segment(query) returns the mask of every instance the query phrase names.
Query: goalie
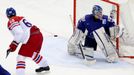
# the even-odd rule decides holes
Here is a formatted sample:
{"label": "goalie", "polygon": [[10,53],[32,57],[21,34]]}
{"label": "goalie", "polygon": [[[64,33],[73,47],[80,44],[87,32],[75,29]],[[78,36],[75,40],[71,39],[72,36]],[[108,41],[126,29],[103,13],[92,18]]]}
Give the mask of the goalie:
{"label": "goalie", "polygon": [[[79,57],[81,57],[85,59],[90,62],[93,61],[95,62],[96,61],[94,57],[94,51],[96,50],[97,46],[98,45],[101,49],[106,57],[106,60],[111,63],[112,62],[116,62],[118,60],[118,56],[116,52],[116,50],[111,41],[109,37],[110,37],[110,28],[115,27],[115,22],[113,21],[114,15],[113,11],[111,12],[110,17],[109,19],[107,15],[103,15],[102,12],[102,8],[98,5],[94,5],[92,10],[92,14],[85,15],[84,17],[79,20],[75,31],[73,35],[71,37],[68,42],[68,53],[71,55],[75,55]],[[84,45],[81,44],[84,42]]]}

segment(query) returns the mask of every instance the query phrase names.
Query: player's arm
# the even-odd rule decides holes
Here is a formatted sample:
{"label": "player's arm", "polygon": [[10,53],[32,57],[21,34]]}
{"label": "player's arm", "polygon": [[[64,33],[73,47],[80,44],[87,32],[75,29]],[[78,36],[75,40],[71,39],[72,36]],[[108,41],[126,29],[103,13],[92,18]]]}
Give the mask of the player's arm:
{"label": "player's arm", "polygon": [[113,38],[120,37],[123,35],[124,31],[124,27],[119,26],[121,25],[116,25],[115,20],[116,15],[117,17],[116,12],[113,8],[113,10],[111,10],[109,18],[108,17],[108,21],[109,29],[110,33],[114,35]]}
{"label": "player's arm", "polygon": [[12,52],[16,50],[17,47],[21,41],[21,37],[22,38],[24,33],[20,25],[18,24],[20,23],[15,22],[17,23],[13,23],[11,27],[10,25],[10,28],[9,28],[14,37],[14,38],[10,45],[9,46],[10,51],[12,51]]}
{"label": "player's arm", "polygon": [[14,41],[16,41],[18,43],[22,42],[21,41],[22,36],[23,37],[24,32],[19,24],[18,26],[14,27],[11,32],[14,34]]}
{"label": "player's arm", "polygon": [[114,18],[111,14],[109,17],[107,15],[103,15],[103,18],[102,23],[104,26],[105,31],[110,37],[115,38],[116,38],[117,34],[119,33],[119,29],[117,28],[120,28],[116,25],[115,24]]}
{"label": "player's arm", "polygon": [[85,17],[82,18],[78,21],[77,28],[78,29],[82,31],[84,33],[86,29],[86,27],[84,23],[85,21]]}

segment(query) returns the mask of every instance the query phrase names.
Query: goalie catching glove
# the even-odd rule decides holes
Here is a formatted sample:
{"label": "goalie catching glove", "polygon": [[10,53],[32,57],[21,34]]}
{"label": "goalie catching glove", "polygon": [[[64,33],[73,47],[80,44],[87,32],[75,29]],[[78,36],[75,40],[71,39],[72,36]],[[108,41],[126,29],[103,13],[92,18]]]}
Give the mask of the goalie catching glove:
{"label": "goalie catching glove", "polygon": [[123,36],[124,32],[124,27],[116,25],[114,27],[110,27],[111,40],[112,39],[114,39],[119,37],[120,38]]}

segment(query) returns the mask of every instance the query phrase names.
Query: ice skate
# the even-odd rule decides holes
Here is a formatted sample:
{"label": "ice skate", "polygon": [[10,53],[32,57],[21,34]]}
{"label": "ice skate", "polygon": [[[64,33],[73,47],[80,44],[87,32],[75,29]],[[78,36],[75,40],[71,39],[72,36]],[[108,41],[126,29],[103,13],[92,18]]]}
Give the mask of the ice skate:
{"label": "ice skate", "polygon": [[44,67],[40,67],[34,71],[37,72],[40,73],[38,72],[49,71],[50,69],[50,67],[48,66]]}

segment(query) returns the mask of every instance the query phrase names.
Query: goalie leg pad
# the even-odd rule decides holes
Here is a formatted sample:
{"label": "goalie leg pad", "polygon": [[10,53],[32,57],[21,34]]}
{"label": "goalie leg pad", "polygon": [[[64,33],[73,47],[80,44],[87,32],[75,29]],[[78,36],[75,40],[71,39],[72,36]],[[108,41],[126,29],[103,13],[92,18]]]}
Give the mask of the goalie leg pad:
{"label": "goalie leg pad", "polygon": [[68,53],[72,55],[75,54],[75,53],[78,49],[78,45],[80,42],[81,40],[82,42],[85,35],[81,30],[77,29],[76,28],[75,32],[71,37],[68,42]]}
{"label": "goalie leg pad", "polygon": [[90,48],[84,47],[84,51],[83,49],[85,56],[85,58],[88,60],[93,60],[94,59],[94,55],[93,48]]}
{"label": "goalie leg pad", "polygon": [[71,37],[68,42],[74,44],[79,44],[80,40],[81,42],[82,40],[85,35],[81,30],[77,29],[76,29],[74,33]]}
{"label": "goalie leg pad", "polygon": [[101,27],[101,28],[93,32],[95,38],[98,45],[101,49],[106,57],[106,60],[109,62],[117,62],[118,58],[118,57],[115,46],[114,45],[107,34],[105,32],[103,27]]}
{"label": "goalie leg pad", "polygon": [[[82,50],[84,55],[84,59],[89,60],[89,61],[94,60],[94,53],[93,48],[91,48],[83,47]],[[82,54],[83,53],[79,51],[79,53],[78,51],[75,55],[80,58],[83,58]]]}
{"label": "goalie leg pad", "polygon": [[68,43],[68,53],[71,55],[73,55],[77,53],[80,53],[80,51],[77,45],[71,44],[73,43]]}
{"label": "goalie leg pad", "polygon": [[88,65],[88,66],[96,63],[96,59],[94,57],[94,52],[93,48],[90,48],[84,47],[84,51],[85,57],[84,64]]}
{"label": "goalie leg pad", "polygon": [[84,59],[84,62],[83,63],[87,65],[90,65],[95,63],[97,61],[94,59],[94,55],[93,48],[83,47],[81,43],[80,43],[78,47],[80,48],[76,51],[75,55],[80,58],[82,58]]}

